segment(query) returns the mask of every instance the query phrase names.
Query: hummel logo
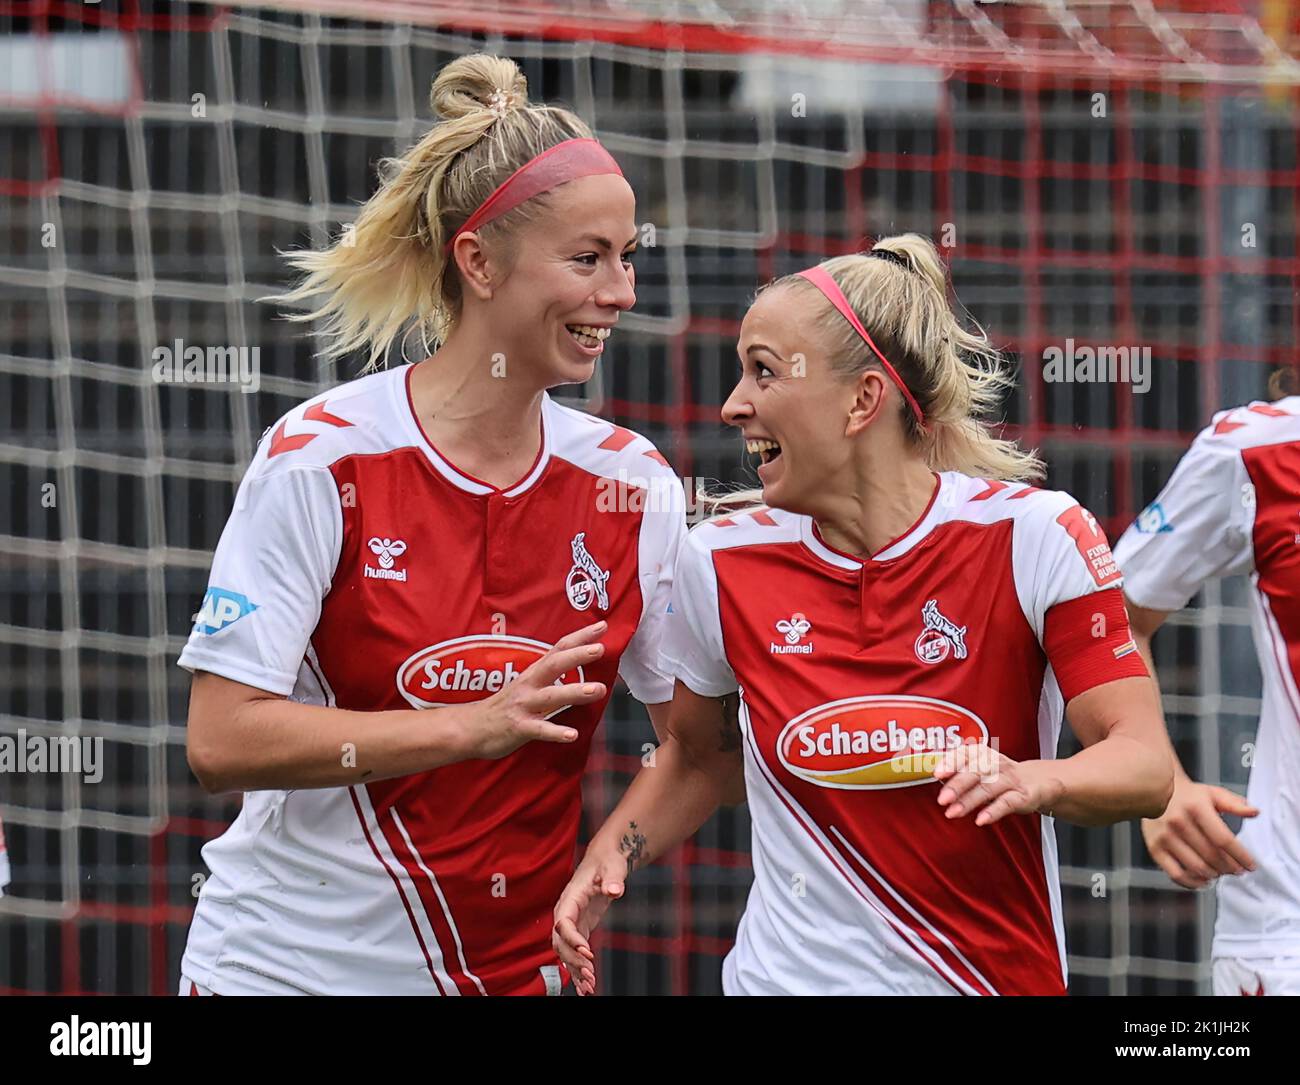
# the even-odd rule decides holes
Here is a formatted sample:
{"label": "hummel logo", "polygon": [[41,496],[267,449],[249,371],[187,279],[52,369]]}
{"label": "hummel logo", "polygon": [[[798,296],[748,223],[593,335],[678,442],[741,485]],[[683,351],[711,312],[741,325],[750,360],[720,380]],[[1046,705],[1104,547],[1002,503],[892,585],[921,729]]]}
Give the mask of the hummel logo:
{"label": "hummel logo", "polygon": [[407,550],[407,544],[399,539],[372,537],[368,543],[369,550],[378,557],[380,567],[376,569],[368,564],[364,564],[363,573],[365,578],[407,581],[408,569],[398,570],[394,568],[395,560],[403,555]]}
{"label": "hummel logo", "polygon": [[407,548],[405,542],[401,540],[380,539],[377,537],[370,539],[368,545],[370,550],[378,556],[381,567],[385,569],[391,569],[394,564],[394,559],[405,553]]}
{"label": "hummel logo", "polygon": [[781,620],[776,623],[776,629],[785,635],[787,643],[796,645],[811,628],[811,624],[801,613],[797,613],[789,620]]}
{"label": "hummel logo", "polygon": [[770,643],[770,654],[812,654],[814,647],[813,642],[801,643],[802,639],[811,629],[811,624],[802,613],[796,612],[788,619],[782,619],[775,623],[776,630],[784,635],[785,644]]}

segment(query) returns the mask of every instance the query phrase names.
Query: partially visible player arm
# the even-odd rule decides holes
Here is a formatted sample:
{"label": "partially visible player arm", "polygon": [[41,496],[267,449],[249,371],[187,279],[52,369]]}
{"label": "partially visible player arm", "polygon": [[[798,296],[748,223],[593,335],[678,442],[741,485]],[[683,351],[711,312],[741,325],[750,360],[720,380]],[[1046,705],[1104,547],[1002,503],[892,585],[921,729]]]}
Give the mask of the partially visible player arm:
{"label": "partially visible player arm", "polygon": [[[1214,423],[1199,434],[1155,500],[1127,530],[1116,546],[1116,556],[1124,573],[1126,601],[1136,643],[1153,677],[1157,677],[1151,647],[1152,637],[1170,613],[1179,610],[1212,578],[1248,572],[1253,567],[1253,488],[1231,435],[1236,426],[1222,430]],[[1187,888],[1201,888],[1220,874],[1240,874],[1255,869],[1255,861],[1223,819],[1224,813],[1253,818],[1259,811],[1230,790],[1192,781],[1179,762],[1162,724],[1175,769],[1175,793],[1162,817],[1142,821],[1143,836],[1152,857],[1174,882]]]}
{"label": "partially visible player arm", "polygon": [[597,640],[606,627],[603,621],[567,635],[504,689],[480,702],[438,709],[367,712],[305,704],[211,673],[197,672],[192,683],[187,742],[189,764],[205,791],[291,790],[346,786],[416,773],[466,759],[503,757],[529,741],[573,742],[578,732],[546,717],[562,707],[599,701],[606,693],[602,683],[552,685],[565,672],[598,659],[605,649]]}
{"label": "partially visible player arm", "polygon": [[[1196,782],[1183,769],[1162,722],[1161,731],[1169,748],[1175,772],[1174,793],[1166,810],[1159,818],[1142,820],[1142,833],[1152,858],[1173,881],[1188,889],[1200,889],[1222,873],[1238,875],[1257,868],[1252,854],[1240,842],[1223,819],[1224,814],[1255,818],[1259,812],[1242,797],[1225,788]],[[1157,677],[1151,645],[1152,636],[1168,616],[1168,612],[1140,607],[1127,599],[1127,605],[1136,643],[1153,677]]]}
{"label": "partially visible player arm", "polygon": [[1095,686],[1075,696],[1066,707],[1067,720],[1084,749],[1070,757],[1052,762],[1063,790],[1050,807],[1053,815],[1082,825],[1099,826],[1137,817],[1158,816],[1166,808],[1173,789],[1173,761],[1161,720],[1158,691],[1151,678],[1133,676]]}
{"label": "partially visible player arm", "polygon": [[661,703],[644,705],[651,722],[657,741],[661,744],[668,740],[668,722],[671,709],[671,701],[666,701]]}
{"label": "partially visible player arm", "polygon": [[666,739],[656,752],[653,763],[642,768],[619,804],[591,841],[582,862],[555,907],[554,949],[574,975],[579,994],[595,993],[594,957],[588,939],[611,902],[623,895],[626,879],[634,870],[647,865],[690,837],[729,796],[743,796],[743,762],[737,718],[738,694],[716,698],[700,696],[679,680],[676,684]]}

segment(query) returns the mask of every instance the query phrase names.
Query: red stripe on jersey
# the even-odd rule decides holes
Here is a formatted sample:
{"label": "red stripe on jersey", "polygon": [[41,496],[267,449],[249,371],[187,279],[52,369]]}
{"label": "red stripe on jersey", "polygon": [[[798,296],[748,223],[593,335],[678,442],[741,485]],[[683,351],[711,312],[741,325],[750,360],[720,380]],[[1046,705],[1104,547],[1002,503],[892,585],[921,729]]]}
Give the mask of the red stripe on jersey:
{"label": "red stripe on jersey", "polygon": [[734,520],[730,518],[723,518],[711,521],[712,525],[716,527],[732,527],[736,526]]}
{"label": "red stripe on jersey", "polygon": [[326,402],[320,402],[306,409],[303,416],[305,420],[327,423],[337,427],[351,427],[353,423],[326,411]]}
{"label": "red stripe on jersey", "polygon": [[1139,653],[1125,650],[1133,639],[1121,591],[1116,587],[1083,596],[1058,604],[1047,611],[1044,621],[1044,650],[1052,666],[1066,703],[1088,690],[1121,678],[1149,676],[1146,665]]}
{"label": "red stripe on jersey", "polygon": [[757,523],[764,526],[777,526],[777,522],[766,509],[760,509],[749,514],[751,518]]}
{"label": "red stripe on jersey", "polygon": [[986,488],[978,494],[971,498],[972,501],[978,501],[987,500],[1004,490],[1008,488],[1008,483],[998,480],[984,480],[987,484]]}
{"label": "red stripe on jersey", "polygon": [[286,422],[282,421],[273,435],[268,452],[268,459],[280,454],[297,450],[314,440],[317,435],[311,433],[288,436],[286,434]]}
{"label": "red stripe on jersey", "polygon": [[392,879],[394,887],[408,917],[411,927],[425,959],[427,968],[441,996],[446,994],[436,972],[432,959],[398,878],[385,861],[373,840],[362,810],[353,788],[347,789],[364,835],[376,859]]}
{"label": "red stripe on jersey", "polygon": [[1008,500],[1019,500],[1030,496],[1035,493],[1041,492],[1041,488],[1030,485],[1010,497]]}
{"label": "red stripe on jersey", "polygon": [[598,448],[611,451],[619,451],[636,439],[636,434],[622,427],[614,426],[610,435],[597,446]]}
{"label": "red stripe on jersey", "polygon": [[427,865],[418,854],[413,853],[414,843],[409,844],[396,823],[394,807],[388,806],[381,815],[377,810],[377,820],[393,854],[402,865],[416,889],[430,927],[437,939],[445,969],[462,995],[484,994],[460,966],[459,959],[463,951],[459,949],[457,936],[451,927],[430,877],[425,871]]}
{"label": "red stripe on jersey", "polygon": [[[287,420],[281,422],[274,434],[268,452],[268,458],[300,449],[316,438],[317,434],[311,433],[286,435]],[[312,421],[326,423],[338,427],[351,427],[352,423],[327,411],[325,402],[321,402],[306,409],[302,417],[304,421]]]}
{"label": "red stripe on jersey", "polygon": [[1213,432],[1216,435],[1221,435],[1243,427],[1245,423],[1231,421],[1229,416],[1226,416],[1216,423]]}
{"label": "red stripe on jersey", "polygon": [[999,993],[974,968],[957,949],[953,940],[922,918],[914,906],[909,906],[900,890],[890,884],[868,865],[866,861],[835,826],[829,826],[850,852],[848,860],[859,875],[891,911],[900,923],[907,926],[966,983],[982,995],[995,995]]}
{"label": "red stripe on jersey", "polygon": [[661,453],[653,449],[641,454],[666,467],[670,466],[666,458]]}
{"label": "red stripe on jersey", "polygon": [[1280,409],[1266,404],[1252,404],[1247,409],[1252,412],[1258,414],[1268,417],[1289,417],[1289,412]]}

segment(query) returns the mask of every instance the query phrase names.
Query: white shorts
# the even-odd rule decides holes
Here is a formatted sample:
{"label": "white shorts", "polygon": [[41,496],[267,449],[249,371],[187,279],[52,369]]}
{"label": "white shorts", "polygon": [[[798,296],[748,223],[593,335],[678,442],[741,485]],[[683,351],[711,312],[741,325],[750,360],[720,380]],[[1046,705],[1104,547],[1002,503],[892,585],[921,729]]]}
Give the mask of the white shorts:
{"label": "white shorts", "polygon": [[187,977],[182,975],[178,994],[181,996],[214,996],[214,991],[195,983]]}
{"label": "white shorts", "polygon": [[1213,995],[1220,996],[1300,995],[1300,957],[1263,957],[1259,958],[1215,958],[1212,962],[1212,975]]}

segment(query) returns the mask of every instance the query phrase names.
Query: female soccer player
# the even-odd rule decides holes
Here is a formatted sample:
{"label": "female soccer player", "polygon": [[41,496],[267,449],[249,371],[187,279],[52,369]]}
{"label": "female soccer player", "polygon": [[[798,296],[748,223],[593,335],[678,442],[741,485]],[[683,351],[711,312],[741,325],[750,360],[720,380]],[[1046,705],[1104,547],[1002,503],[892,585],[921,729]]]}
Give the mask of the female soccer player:
{"label": "female soccer player", "polygon": [[673,687],[655,660],[676,550],[685,531],[682,487],[645,438],[552,402],[547,388],[588,380],[621,313],[633,304],[634,196],[614,161],[570,111],[527,103],[525,80],[512,61],[481,55],[458,58],[437,75],[431,101],[443,120],[395,162],[347,237],[326,251],[296,256],[307,277],[290,297],[314,299],[337,353],[364,346],[379,360],[407,326],[442,343],[432,357],[343,385],[287,413],[262,439],[217,549],[206,597],[180,664],[194,672],[189,721],[189,761],[206,790],[248,792],[236,823],[203,851],[209,868],[182,963],[184,992],[438,994],[559,993],[564,977],[550,944],[551,908],[572,869],[580,807],[580,777],[616,673],[660,721]]}
{"label": "female soccer player", "polygon": [[[1276,402],[1258,402],[1218,413],[1209,426],[1198,435],[1157,498],[1121,538],[1116,551],[1126,575],[1124,588],[1137,643],[1150,663],[1150,639],[1171,612],[1179,610],[1212,578],[1249,573],[1252,583],[1254,641],[1263,678],[1262,703],[1246,800],[1226,789],[1194,782],[1177,763],[1174,795],[1164,816],[1141,826],[1152,857],[1180,886],[1200,888],[1221,874],[1234,875],[1217,881],[1218,908],[1212,950],[1212,989],[1219,995],[1300,994],[1300,661],[1300,537],[1295,520],[1300,459],[1300,399],[1275,382]],[[1223,820],[1224,813],[1247,818],[1236,837]]]}
{"label": "female soccer player", "polygon": [[[1003,379],[986,337],[963,330],[946,301],[943,267],[928,240],[906,234],[777,281],[762,292],[744,319],[738,348],[743,372],[721,413],[759,457],[764,506],[700,524],[681,547],[662,659],[677,679],[666,742],[597,835],[556,909],[556,946],[585,994],[595,990],[590,931],[630,874],[694,833],[743,774],[753,825],[754,885],[722,978],[726,993],[1064,993],[1066,963],[1052,816],[1094,826],[1162,812],[1173,783],[1153,684],[1131,641],[1115,566],[1097,522],[1069,496],[1020,483],[1039,463],[977,422]],[[1063,713],[1085,749],[1069,759],[1054,760]]]}

